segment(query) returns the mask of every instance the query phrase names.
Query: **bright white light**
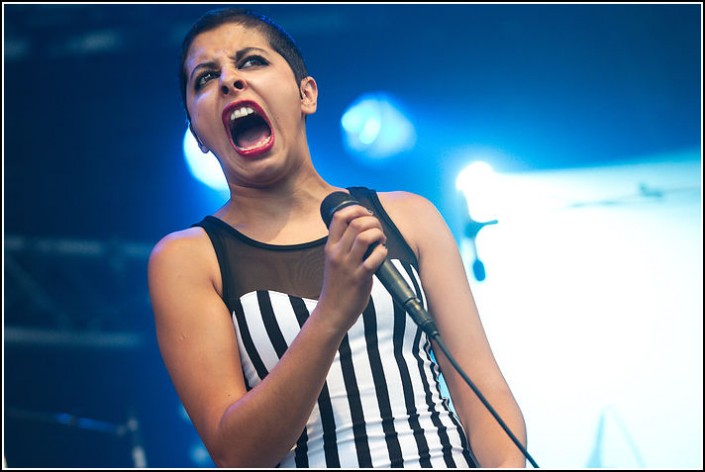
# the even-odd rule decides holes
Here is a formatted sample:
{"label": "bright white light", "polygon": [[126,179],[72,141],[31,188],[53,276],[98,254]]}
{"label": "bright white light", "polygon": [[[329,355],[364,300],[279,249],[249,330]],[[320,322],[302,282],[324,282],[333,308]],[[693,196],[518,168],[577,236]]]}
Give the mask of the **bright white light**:
{"label": "bright white light", "polygon": [[191,131],[187,128],[183,141],[183,146],[184,156],[190,172],[196,179],[213,189],[222,192],[228,192],[228,185],[219,162],[215,156],[211,153],[204,154],[200,149]]}
{"label": "bright white light", "polygon": [[413,125],[391,98],[384,93],[363,95],[351,105],[341,118],[341,124],[346,148],[356,157],[377,159],[389,157],[410,149],[414,146],[416,137]]}
{"label": "bright white light", "polygon": [[373,143],[378,136],[381,129],[381,124],[379,118],[375,116],[372,116],[366,120],[361,131],[359,135],[359,139],[362,144],[368,145]]}
{"label": "bright white light", "polygon": [[[527,424],[530,453],[543,468],[702,468],[703,357],[701,157],[698,149],[686,162],[667,155],[662,162],[641,162],[620,166],[570,169],[499,175],[512,205],[490,232],[481,232],[481,256],[492,276],[472,289],[497,361],[522,409]],[[641,192],[643,184],[660,191],[662,196]],[[469,251],[463,256],[470,262],[475,255]]]}
{"label": "bright white light", "polygon": [[500,180],[491,166],[483,161],[475,161],[463,169],[458,175],[456,179],[456,189],[464,194],[466,199],[470,216],[476,221],[483,222],[497,218],[497,202],[501,195]]}

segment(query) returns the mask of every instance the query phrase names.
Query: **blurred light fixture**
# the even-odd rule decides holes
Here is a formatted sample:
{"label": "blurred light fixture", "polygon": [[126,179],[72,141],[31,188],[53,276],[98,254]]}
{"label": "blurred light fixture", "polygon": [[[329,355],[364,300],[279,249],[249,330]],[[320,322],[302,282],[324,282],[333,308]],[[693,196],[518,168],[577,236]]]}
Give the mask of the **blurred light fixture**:
{"label": "blurred light fixture", "polygon": [[458,175],[456,179],[456,189],[462,193],[467,203],[468,211],[468,216],[477,221],[491,220],[497,217],[497,205],[500,189],[497,175],[493,168],[486,162],[479,160],[473,162],[464,168]]}
{"label": "blurred light fixture", "polygon": [[354,156],[370,161],[384,159],[412,149],[416,140],[416,136],[414,127],[397,102],[387,94],[381,92],[363,95],[350,105],[341,118],[341,124],[345,147]]}
{"label": "blurred light fixture", "polygon": [[483,161],[475,161],[462,170],[456,179],[456,189],[462,194],[467,212],[464,216],[464,230],[463,234],[469,243],[473,253],[472,269],[476,280],[481,281],[485,280],[486,276],[485,266],[479,256],[476,242],[478,234],[485,226],[497,224],[498,220],[494,218],[496,213],[493,207],[498,190],[497,183],[497,176],[491,166]]}

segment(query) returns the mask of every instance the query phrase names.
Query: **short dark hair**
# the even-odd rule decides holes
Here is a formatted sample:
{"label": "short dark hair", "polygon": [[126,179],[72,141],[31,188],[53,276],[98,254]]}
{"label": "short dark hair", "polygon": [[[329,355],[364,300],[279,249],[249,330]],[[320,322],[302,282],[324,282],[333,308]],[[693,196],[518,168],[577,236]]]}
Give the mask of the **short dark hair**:
{"label": "short dark hair", "polygon": [[292,69],[298,87],[304,78],[308,76],[306,65],[302,54],[292,37],[281,27],[268,17],[248,9],[236,8],[222,8],[209,11],[202,16],[194,23],[186,34],[182,43],[179,71],[180,88],[183,106],[190,121],[186,100],[187,75],[184,69],[186,57],[190,47],[196,36],[228,23],[238,24],[258,30],[266,36],[272,48],[283,57]]}

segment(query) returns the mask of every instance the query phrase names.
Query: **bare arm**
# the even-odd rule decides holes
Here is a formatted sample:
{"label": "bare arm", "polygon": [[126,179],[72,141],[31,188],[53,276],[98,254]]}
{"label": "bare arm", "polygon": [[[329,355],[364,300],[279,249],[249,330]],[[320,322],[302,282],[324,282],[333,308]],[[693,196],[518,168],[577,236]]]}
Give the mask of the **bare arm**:
{"label": "bare arm", "polygon": [[[523,416],[494,358],[483,328],[455,240],[442,217],[430,202],[419,196],[403,192],[397,192],[392,194],[384,194],[383,203],[418,256],[421,276],[429,306],[429,311],[435,320],[444,343],[466,373],[520,441],[526,445],[526,431]],[[525,467],[525,460],[521,452],[453,367],[442,352],[435,346],[438,360],[445,377],[455,407],[460,417],[474,453],[483,468],[508,467]]]}
{"label": "bare arm", "polygon": [[341,340],[367,304],[374,271],[387,254],[381,243],[365,261],[361,258],[371,243],[385,241],[378,222],[360,207],[350,207],[337,212],[330,227],[329,241],[326,247],[326,260],[324,285],[318,305],[277,365],[262,382],[247,392],[242,372],[235,329],[227,308],[220,296],[220,272],[215,254],[205,233],[198,227],[164,238],[154,249],[149,264],[149,283],[159,345],[165,364],[183,404],[216,464],[222,467],[272,467],[279,463],[301,434],[318,397]]}

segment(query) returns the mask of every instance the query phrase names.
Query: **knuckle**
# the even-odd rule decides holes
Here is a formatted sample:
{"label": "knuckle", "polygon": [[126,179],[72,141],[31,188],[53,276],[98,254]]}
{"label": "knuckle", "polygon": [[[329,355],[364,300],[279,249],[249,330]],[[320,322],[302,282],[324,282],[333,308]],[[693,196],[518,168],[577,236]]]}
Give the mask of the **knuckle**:
{"label": "knuckle", "polygon": [[345,220],[345,218],[344,214],[340,211],[338,211],[333,214],[331,221],[334,222],[340,223],[340,222]]}
{"label": "knuckle", "polygon": [[357,232],[362,232],[365,228],[365,222],[360,218],[356,218],[350,222],[349,226],[354,230]]}
{"label": "knuckle", "polygon": [[372,233],[368,231],[369,232],[363,232],[358,235],[356,239],[356,240],[365,245],[369,245],[378,240],[378,238]]}
{"label": "knuckle", "polygon": [[324,254],[325,258],[333,262],[337,261],[339,258],[339,251],[331,247],[326,246],[324,249]]}

